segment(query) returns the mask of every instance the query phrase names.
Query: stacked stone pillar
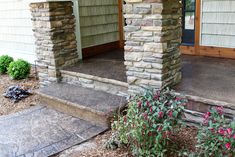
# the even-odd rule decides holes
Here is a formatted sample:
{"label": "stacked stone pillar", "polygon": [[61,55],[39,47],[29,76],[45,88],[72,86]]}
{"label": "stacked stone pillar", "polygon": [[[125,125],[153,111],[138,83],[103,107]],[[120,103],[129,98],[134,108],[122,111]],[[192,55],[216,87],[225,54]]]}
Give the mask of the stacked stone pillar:
{"label": "stacked stone pillar", "polygon": [[181,26],[181,10],[182,4],[177,0],[125,0],[126,4],[124,6],[124,16],[127,24],[124,29],[126,42],[125,47],[125,64],[127,68],[127,78],[129,86],[129,92],[134,94],[142,92],[147,88],[161,89],[168,86],[172,86],[178,83],[181,79],[181,63],[179,47],[181,42],[181,37],[182,33]]}
{"label": "stacked stone pillar", "polygon": [[34,3],[30,4],[31,11],[34,30],[34,35],[36,39],[36,52],[38,61],[37,62],[38,67],[39,71],[39,77],[41,85],[46,85],[52,82],[56,82],[60,80],[60,74],[59,70],[64,67],[74,64],[78,61],[78,56],[76,43],[75,28],[75,18],[73,14],[73,3],[69,1],[63,2],[42,2]]}

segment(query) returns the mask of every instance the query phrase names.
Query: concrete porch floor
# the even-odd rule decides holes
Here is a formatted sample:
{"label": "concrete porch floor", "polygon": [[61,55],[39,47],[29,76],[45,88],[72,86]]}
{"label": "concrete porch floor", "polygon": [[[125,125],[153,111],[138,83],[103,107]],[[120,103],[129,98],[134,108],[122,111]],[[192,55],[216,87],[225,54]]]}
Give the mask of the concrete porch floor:
{"label": "concrete porch floor", "polygon": [[91,58],[84,59],[83,61],[79,63],[72,67],[67,67],[69,68],[63,69],[65,70],[87,74],[101,77],[110,79],[117,80],[123,82],[127,82],[126,71],[125,73],[126,69],[124,63],[124,54],[123,50],[113,50],[115,51],[110,51],[105,53],[94,56]]}
{"label": "concrete porch floor", "polygon": [[183,65],[182,71],[183,75],[181,83],[176,86],[174,89],[182,94],[190,95],[223,102],[230,103],[235,105],[235,60],[228,59],[216,58],[196,56],[191,56],[184,55],[182,58],[182,67]]}
{"label": "concrete porch floor", "polygon": [[[183,77],[181,83],[174,87],[175,90],[183,94],[201,97],[203,98],[235,104],[235,60],[209,57],[182,55],[182,69]],[[121,50],[114,50],[116,51],[109,52],[86,59],[82,62],[72,67],[67,68],[65,70],[87,74],[120,81],[127,82],[126,74],[126,70],[124,64],[124,52]]]}

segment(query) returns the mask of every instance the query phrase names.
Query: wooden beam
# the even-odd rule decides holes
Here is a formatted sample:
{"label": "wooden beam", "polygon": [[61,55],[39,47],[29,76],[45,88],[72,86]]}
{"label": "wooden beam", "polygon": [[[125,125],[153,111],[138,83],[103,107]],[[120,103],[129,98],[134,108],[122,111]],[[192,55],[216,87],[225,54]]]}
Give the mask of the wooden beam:
{"label": "wooden beam", "polygon": [[123,0],[118,0],[118,10],[119,10],[118,14],[119,22],[118,21],[119,25],[119,48],[122,48],[120,49],[124,48],[124,36],[123,23],[124,19],[123,18]]}
{"label": "wooden beam", "polygon": [[204,56],[217,57],[222,58],[226,58],[235,59],[235,48],[225,48],[219,47],[205,46],[201,46],[199,47],[200,49],[200,55]]}
{"label": "wooden beam", "polygon": [[101,54],[105,52],[111,51],[111,52],[116,49],[119,49],[119,41],[115,42],[113,42],[101,45],[94,46],[82,49],[83,57],[84,58],[88,58],[96,55]]}
{"label": "wooden beam", "polygon": [[182,54],[191,55],[195,55],[195,47],[193,46],[180,46],[180,50]]}
{"label": "wooden beam", "polygon": [[195,20],[195,53],[196,55],[200,55],[200,47],[199,49],[200,45],[201,29],[201,0],[196,0],[196,5]]}

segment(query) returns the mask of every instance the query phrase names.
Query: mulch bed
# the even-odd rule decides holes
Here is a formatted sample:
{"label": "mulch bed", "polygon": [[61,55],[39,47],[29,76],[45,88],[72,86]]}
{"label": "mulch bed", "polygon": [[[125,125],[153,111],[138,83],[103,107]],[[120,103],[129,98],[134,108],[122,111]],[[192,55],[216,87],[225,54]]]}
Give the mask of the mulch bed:
{"label": "mulch bed", "polygon": [[[128,152],[127,148],[119,148],[116,150],[108,150],[104,147],[104,143],[109,139],[111,135],[111,131],[109,131],[89,141],[96,144],[98,146],[95,148],[80,152],[76,152],[76,149],[72,148],[69,149],[72,149],[68,151],[71,153],[67,155],[63,152],[55,157],[133,157],[130,155],[132,154]],[[196,138],[197,133],[197,129],[194,127],[186,127],[180,131],[180,133],[173,136],[172,139],[179,147],[180,148],[182,148],[190,150],[195,150]],[[173,155],[169,156],[172,157],[172,156]],[[73,151],[74,149],[74,153]]]}
{"label": "mulch bed", "polygon": [[39,102],[39,99],[37,95],[35,94],[32,95],[21,101],[17,103],[13,103],[11,100],[4,97],[3,94],[8,88],[9,86],[18,85],[22,86],[25,88],[29,89],[33,92],[37,89],[39,88],[39,83],[35,76],[33,75],[29,75],[31,76],[27,79],[21,80],[12,80],[7,76],[9,75],[0,75],[0,116],[3,115],[5,115],[17,112],[35,105]]}

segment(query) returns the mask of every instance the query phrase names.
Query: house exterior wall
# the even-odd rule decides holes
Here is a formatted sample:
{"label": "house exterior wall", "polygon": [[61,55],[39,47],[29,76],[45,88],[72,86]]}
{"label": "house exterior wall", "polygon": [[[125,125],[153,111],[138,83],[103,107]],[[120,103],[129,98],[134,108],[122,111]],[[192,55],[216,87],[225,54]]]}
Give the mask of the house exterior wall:
{"label": "house exterior wall", "polygon": [[225,48],[235,48],[235,1],[233,0],[204,0],[202,1],[201,14],[201,45],[204,46],[227,47]]}
{"label": "house exterior wall", "polygon": [[82,48],[84,48],[104,44],[112,42],[117,41],[119,40],[118,25],[118,0],[79,0],[79,7],[80,17]]}
{"label": "house exterior wall", "polygon": [[29,3],[21,0],[1,0],[0,7],[0,55],[7,54],[12,56],[15,58],[21,58],[26,60],[33,64],[35,60],[36,60],[34,39],[33,34],[32,28],[31,15],[29,5]]}

